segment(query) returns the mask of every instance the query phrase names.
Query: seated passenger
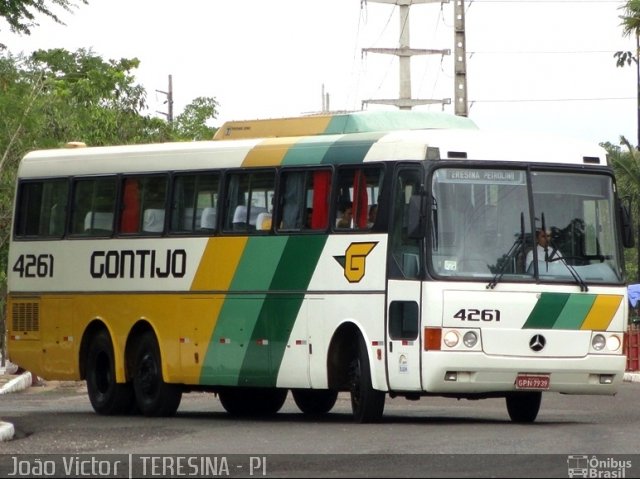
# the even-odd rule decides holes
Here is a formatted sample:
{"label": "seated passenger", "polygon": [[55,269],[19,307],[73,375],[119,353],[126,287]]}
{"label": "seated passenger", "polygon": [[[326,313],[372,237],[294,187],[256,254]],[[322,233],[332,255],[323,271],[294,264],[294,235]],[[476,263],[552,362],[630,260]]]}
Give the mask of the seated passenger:
{"label": "seated passenger", "polygon": [[352,203],[348,203],[343,206],[341,215],[337,221],[336,226],[339,228],[352,228],[353,213],[352,208]]}

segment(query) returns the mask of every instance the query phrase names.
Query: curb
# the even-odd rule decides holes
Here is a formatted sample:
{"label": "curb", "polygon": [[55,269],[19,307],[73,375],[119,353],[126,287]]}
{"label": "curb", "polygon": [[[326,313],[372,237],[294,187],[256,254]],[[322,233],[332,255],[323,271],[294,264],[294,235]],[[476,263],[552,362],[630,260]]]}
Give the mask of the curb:
{"label": "curb", "polygon": [[[32,376],[30,372],[25,372],[3,385],[0,389],[0,395],[2,395],[20,391],[26,389],[32,385]],[[0,442],[12,440],[15,433],[15,429],[13,424],[6,422],[0,421]]]}
{"label": "curb", "polygon": [[626,372],[624,375],[624,382],[640,383],[640,372]]}
{"label": "curb", "polygon": [[0,388],[0,395],[11,393],[23,390],[31,386],[32,382],[32,377],[31,373],[27,371],[19,376],[11,380],[5,384]]}
{"label": "curb", "polygon": [[12,440],[15,433],[15,430],[13,424],[5,422],[0,422],[0,442]]}

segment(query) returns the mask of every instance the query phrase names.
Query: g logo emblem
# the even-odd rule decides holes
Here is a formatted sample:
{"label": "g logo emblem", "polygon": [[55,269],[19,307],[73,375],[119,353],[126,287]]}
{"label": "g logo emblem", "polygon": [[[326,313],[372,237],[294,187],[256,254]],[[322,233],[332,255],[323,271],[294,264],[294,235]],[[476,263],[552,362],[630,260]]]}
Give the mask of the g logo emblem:
{"label": "g logo emblem", "polygon": [[366,272],[366,258],[378,243],[376,242],[364,242],[362,243],[352,243],[345,252],[345,256],[339,256],[333,257],[344,267],[344,277],[351,283],[357,283],[361,281]]}

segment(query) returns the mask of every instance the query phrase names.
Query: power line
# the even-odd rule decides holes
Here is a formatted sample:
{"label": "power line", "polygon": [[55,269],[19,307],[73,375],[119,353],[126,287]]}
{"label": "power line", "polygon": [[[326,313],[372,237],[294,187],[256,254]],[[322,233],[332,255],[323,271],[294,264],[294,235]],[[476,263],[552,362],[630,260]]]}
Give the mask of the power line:
{"label": "power line", "polygon": [[471,103],[522,103],[545,102],[568,102],[591,101],[602,101],[635,100],[635,97],[596,97],[594,98],[559,98],[549,99],[551,98],[543,99],[487,99],[471,100]]}
{"label": "power line", "polygon": [[467,51],[468,55],[483,54],[492,54],[507,55],[512,54],[516,55],[527,54],[615,54],[618,50],[568,50],[562,51],[558,50],[548,51],[537,51],[533,50],[529,51],[511,51],[505,50],[501,51],[497,50],[488,50],[484,51]]}
{"label": "power line", "polygon": [[542,3],[564,4],[575,3],[583,4],[588,3],[615,3],[623,5],[628,2],[621,0],[472,0],[472,3],[514,3],[512,4],[521,3],[527,3],[531,4]]}

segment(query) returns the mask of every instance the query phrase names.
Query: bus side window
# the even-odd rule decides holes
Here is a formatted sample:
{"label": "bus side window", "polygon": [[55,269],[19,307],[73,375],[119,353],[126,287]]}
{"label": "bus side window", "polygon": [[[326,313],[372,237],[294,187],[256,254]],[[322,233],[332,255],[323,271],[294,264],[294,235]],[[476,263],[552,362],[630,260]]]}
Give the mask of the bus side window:
{"label": "bus side window", "polygon": [[126,234],[158,234],[164,232],[167,185],[167,179],[165,175],[154,175],[152,176],[133,176],[124,179],[120,225],[120,232]]}
{"label": "bus side window", "polygon": [[374,226],[377,210],[377,203],[383,179],[382,168],[378,166],[369,166],[356,168],[350,167],[339,169],[338,182],[335,198],[336,203],[334,223],[337,230],[368,230]]}
{"label": "bus side window", "polygon": [[220,174],[216,172],[206,172],[195,174],[180,174],[175,176],[172,201],[170,227],[172,233],[201,233],[209,234],[217,229],[217,212]]}
{"label": "bus side window", "polygon": [[275,191],[275,170],[259,170],[257,171],[235,172],[230,174],[227,181],[227,207],[225,212],[224,225],[225,231],[236,232],[242,232],[251,234],[260,233],[266,233],[271,230],[264,229],[265,225],[271,226],[262,215],[262,224],[257,224],[258,218],[262,212],[271,215]]}
{"label": "bus side window", "polygon": [[328,221],[329,199],[331,180],[331,170],[324,169],[320,170],[287,171],[282,174],[283,191],[281,196],[280,221],[279,229],[285,231],[316,230],[326,229]]}
{"label": "bus side window", "polygon": [[116,201],[116,177],[96,178],[77,180],[74,185],[73,196],[73,207],[71,223],[71,234],[77,235],[100,236],[110,236],[113,231],[113,223]]}
{"label": "bus side window", "polygon": [[23,182],[19,187],[17,206],[17,214],[15,222],[15,233],[17,237],[31,237],[54,238],[63,236],[65,228],[68,196],[68,181],[64,179]]}

